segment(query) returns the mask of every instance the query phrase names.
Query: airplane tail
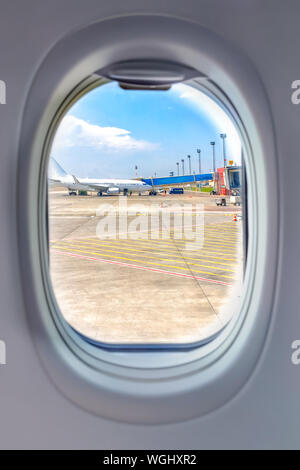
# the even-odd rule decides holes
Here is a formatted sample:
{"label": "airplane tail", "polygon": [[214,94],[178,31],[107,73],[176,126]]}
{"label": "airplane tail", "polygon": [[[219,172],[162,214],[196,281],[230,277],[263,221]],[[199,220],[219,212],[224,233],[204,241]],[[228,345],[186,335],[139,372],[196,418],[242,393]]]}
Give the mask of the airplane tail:
{"label": "airplane tail", "polygon": [[67,172],[63,169],[53,157],[50,157],[49,165],[48,170],[48,178],[53,181],[60,181],[64,179],[65,177],[69,176]]}

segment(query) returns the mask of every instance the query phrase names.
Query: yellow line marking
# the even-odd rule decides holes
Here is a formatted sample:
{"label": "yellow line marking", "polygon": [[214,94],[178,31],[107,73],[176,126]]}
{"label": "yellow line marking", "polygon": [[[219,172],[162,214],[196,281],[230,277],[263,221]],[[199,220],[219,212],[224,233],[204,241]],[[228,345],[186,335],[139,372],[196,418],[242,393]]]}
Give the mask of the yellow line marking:
{"label": "yellow line marking", "polygon": [[[238,241],[239,240],[232,241],[228,241],[224,239],[223,238],[221,235],[217,238],[218,237],[213,237],[207,236],[205,233],[204,238],[205,241],[210,241],[211,243],[218,244],[222,244],[222,246],[227,246],[227,245],[235,247]],[[214,241],[216,240],[221,240],[219,241]]]}
{"label": "yellow line marking", "polygon": [[[153,251],[137,249],[131,248],[127,248],[127,245],[123,250],[122,246],[110,244],[105,244],[105,242],[93,242],[81,240],[74,240],[73,242],[77,244],[91,245],[96,246],[104,246],[104,247],[108,246],[112,248],[118,248],[124,251],[124,249],[126,250],[144,253],[153,254],[153,255],[158,254],[163,254],[169,256],[167,251]],[[185,254],[183,253],[179,256],[172,253],[169,255],[173,257],[196,261],[199,259],[194,256],[192,257],[185,256]],[[229,261],[236,261],[236,258],[224,258],[209,256],[201,255],[198,257],[205,257],[212,258],[220,260]],[[206,262],[224,265],[232,266],[236,266],[236,263],[227,263],[207,260]],[[54,243],[53,246],[60,242],[65,243],[72,243],[72,240],[61,240]],[[173,252],[178,253],[178,250],[172,250]],[[133,245],[128,245],[131,246]]]}
{"label": "yellow line marking", "polygon": [[[194,246],[195,246],[195,251],[196,251],[198,245],[198,248],[202,248],[208,245],[212,245],[214,249],[225,247],[230,248],[225,244],[220,244],[208,242],[206,242],[204,238],[204,243],[199,246],[199,242],[191,241],[187,240],[185,241],[174,239],[173,238],[170,242],[163,240],[157,240],[142,238],[144,239],[129,239],[135,242],[139,243],[143,243],[150,244],[148,243],[170,246],[175,246],[184,244],[184,245],[188,244]],[[235,250],[231,250],[227,251],[221,250],[225,253],[233,254],[237,251]]]}
{"label": "yellow line marking", "polygon": [[[89,238],[85,239],[88,240],[95,241],[100,244],[104,244],[104,246],[109,246],[114,247],[116,246],[122,249],[122,245],[126,245],[125,249],[130,249],[126,247],[129,246],[135,246],[135,245],[131,243],[127,243],[124,241],[108,241],[104,240],[100,242],[97,240]],[[210,258],[228,261],[234,261],[237,259],[235,258],[224,258],[220,252],[219,256],[215,256],[205,255],[201,254],[201,250],[187,250],[187,253],[193,253],[194,251],[199,255],[200,259],[201,257]],[[158,251],[154,251],[154,253],[171,253],[174,257],[173,253],[182,253],[185,258],[183,250],[173,249],[173,250],[169,248],[168,250]],[[150,248],[142,246],[142,248],[146,248],[149,250],[156,250],[158,247],[151,248],[153,247],[148,247]],[[214,253],[218,254],[218,252],[205,251],[205,253]],[[141,251],[143,250],[132,250],[135,251]],[[51,243],[54,244],[58,242],[59,241]],[[148,251],[143,251],[145,252],[150,252]],[[80,241],[82,240],[77,240]],[[190,258],[193,259],[195,258]]]}
{"label": "yellow line marking", "polygon": [[[237,232],[242,229],[241,228],[236,226],[237,225],[228,225],[228,223],[225,223],[215,224],[208,223],[204,225],[206,228],[217,229],[220,227],[223,227],[224,231],[225,229],[227,233],[232,233]],[[237,222],[233,222],[232,224],[237,224]]]}
{"label": "yellow line marking", "polygon": [[[217,251],[212,251],[211,249],[185,250],[180,247],[175,248],[177,249],[172,249],[168,247],[168,251],[164,249],[164,246],[160,245],[158,247],[146,243],[147,246],[142,246],[146,244],[144,244],[140,247],[150,250],[163,250],[163,253],[181,253],[184,255],[185,252],[191,254],[196,253],[201,259],[202,257],[230,261],[235,261],[236,259],[235,253],[232,253],[233,258],[223,257],[227,255],[223,252]],[[133,246],[137,248],[140,246],[133,243],[127,243],[124,241],[116,240],[118,241],[111,240],[107,241],[107,240],[100,241],[105,244],[113,243],[122,248],[123,245],[129,246]],[[53,245],[61,240],[53,241],[52,240],[51,245]],[[88,238],[85,240],[96,240],[93,238]],[[219,256],[213,256],[210,254],[215,254]],[[106,245],[109,246],[115,246],[113,245]],[[175,244],[171,246],[176,246]],[[206,254],[201,254],[204,252]]]}
{"label": "yellow line marking", "polygon": [[[135,254],[135,256],[138,256],[143,258],[160,260],[161,261],[167,261],[176,263],[187,264],[191,266],[197,266],[214,269],[217,270],[225,271],[236,272],[236,269],[223,268],[213,266],[209,266],[194,262],[192,263],[189,262],[176,260],[165,258],[156,257],[144,255]],[[128,254],[130,255],[131,253],[124,252],[116,250],[104,249],[105,250],[97,249],[97,252],[103,253],[103,251],[105,252],[109,252],[123,254]],[[73,243],[61,242],[59,243],[63,243],[68,246],[73,246],[78,247],[78,243]],[[60,249],[60,245],[56,244],[55,247]],[[144,261],[139,261],[142,262]]]}
{"label": "yellow line marking", "polygon": [[[201,234],[204,236],[204,240],[219,240],[218,244],[224,242],[229,245],[236,245],[236,242],[239,241],[239,238],[237,237],[228,238],[224,237],[223,236],[222,232],[219,232],[219,236],[211,236],[211,234],[205,231]],[[179,243],[186,243],[186,241],[181,239],[171,238],[171,235],[174,235],[174,232],[170,232],[170,236],[168,239],[174,240]],[[162,235],[162,232],[160,232],[159,235]],[[153,232],[150,232],[150,236],[151,234]],[[196,239],[195,244],[197,241]]]}
{"label": "yellow line marking", "polygon": [[222,226],[223,227],[229,232],[234,231],[238,231],[240,228],[240,224],[239,226],[236,222],[232,222],[230,223],[226,222],[212,223],[207,220],[206,219],[205,227],[210,228],[217,228]]}
{"label": "yellow line marking", "polygon": [[[193,224],[187,227],[191,230],[194,230],[199,227],[203,228],[204,231],[208,231],[213,233],[217,233],[221,231],[223,235],[224,234],[229,237],[234,236],[240,233],[241,233],[241,229],[229,229],[223,225],[221,224],[215,225],[213,226],[209,224]],[[174,226],[170,226],[170,231],[173,232],[174,230]],[[157,228],[152,228],[153,229],[148,231],[157,231]],[[180,225],[179,228],[181,228]]]}
{"label": "yellow line marking", "polygon": [[[172,254],[168,255],[167,252],[154,252],[137,249],[134,249],[125,247],[124,249],[121,247],[113,245],[107,245],[109,244],[104,245],[100,243],[87,242],[79,240],[71,241],[66,240],[66,241],[62,240],[62,241],[55,243],[62,243],[75,246],[79,244],[84,245],[100,247],[102,246],[103,248],[99,248],[102,252],[103,250],[107,251],[119,253],[132,254],[127,251],[133,251],[139,253],[146,253],[151,256],[137,255],[147,258],[154,258],[167,261],[181,262],[183,261],[178,261],[173,258],[179,258],[185,260],[192,260],[195,265],[195,263],[200,266],[205,266],[195,262],[201,261],[201,259],[193,257],[188,257],[182,254],[180,256]],[[232,263],[227,263],[223,261],[214,261],[204,260],[207,262],[224,266],[237,266],[238,262]],[[156,254],[163,254],[169,256],[169,258],[156,257]],[[218,257],[212,257],[220,260],[227,260],[238,261],[232,258],[226,259]],[[106,246],[109,246],[111,248],[119,248],[119,250],[114,250],[106,249]],[[216,269],[222,269],[217,267],[216,267]],[[235,271],[234,269],[229,271]],[[123,251],[118,251],[121,249]],[[187,264],[192,264],[191,262]]]}
{"label": "yellow line marking", "polygon": [[[175,247],[178,249],[174,251],[182,250],[182,247],[177,245],[175,240],[173,243],[163,243],[165,242],[143,239],[144,240],[137,239],[133,239],[129,241],[133,243],[138,243],[150,246],[154,245],[155,249],[157,244],[160,248],[165,246],[169,249],[170,246]],[[212,251],[209,247],[207,251],[205,248],[205,252],[208,252],[221,255],[226,254],[234,255],[236,254],[236,250],[226,251],[222,250],[221,252],[219,251]],[[204,246],[207,244],[203,243],[205,244],[201,247],[196,248],[198,247],[195,244],[195,249],[191,250],[192,249],[185,250],[188,252],[192,252],[194,251],[198,253],[202,251],[204,251]],[[124,243],[123,239],[115,241],[119,243]],[[94,240],[94,238],[89,238],[89,240]],[[106,240],[102,240],[100,241],[106,242]],[[213,248],[217,249],[217,246]],[[109,242],[111,242],[110,239]],[[192,245],[192,243],[189,244]]]}
{"label": "yellow line marking", "polygon": [[204,234],[205,238],[208,238],[214,240],[220,240],[221,237],[222,241],[229,242],[235,242],[240,238],[238,237],[224,237],[222,232],[219,232],[215,234],[211,235],[212,234],[205,231]]}
{"label": "yellow line marking", "polygon": [[223,237],[227,239],[236,239],[240,233],[241,236],[241,233],[239,232],[232,234],[234,233],[227,234],[221,226],[220,229],[208,229],[206,226],[204,229],[204,233],[205,233],[212,236],[216,236],[220,234],[222,234],[222,238]]}
{"label": "yellow line marking", "polygon": [[239,229],[229,228],[221,224],[216,225],[206,224],[204,222],[204,225],[205,229],[213,231],[219,230],[221,228],[226,234],[231,235],[238,233],[241,230]]}
{"label": "yellow line marking", "polygon": [[[231,252],[235,252],[237,250],[232,250],[232,248],[234,248],[239,244],[237,243],[232,245],[230,244],[215,242],[207,241],[207,239],[204,239],[204,246],[207,245],[212,246],[217,249],[218,248],[224,248],[222,247],[228,248]],[[209,238],[208,240],[210,240]]]}
{"label": "yellow line marking", "polygon": [[[107,255],[100,254],[106,258],[125,259],[123,260],[138,262],[143,264],[147,264],[161,266],[163,267],[179,269],[195,273],[199,273],[228,278],[233,279],[235,278],[232,276],[225,275],[198,270],[190,269],[172,265],[168,265],[159,263],[144,261],[142,261],[130,258],[117,256]],[[56,247],[60,250],[64,250],[70,252],[74,251],[88,254],[92,254],[99,257],[99,253],[95,252],[88,251],[82,250],[65,248],[61,247]]]}
{"label": "yellow line marking", "polygon": [[204,231],[207,235],[214,236],[223,235],[221,236],[227,239],[234,239],[239,238],[237,237],[243,233],[239,232],[235,233],[230,234],[230,235],[225,232],[221,226],[219,229],[215,229],[215,230],[205,228]]}
{"label": "yellow line marking", "polygon": [[[230,243],[234,242],[240,238],[241,237],[235,236],[229,237],[224,235],[223,231],[221,229],[212,233],[213,232],[205,230],[200,233],[207,239],[213,239],[225,241],[229,243]],[[154,234],[159,236],[160,238],[164,233],[168,233],[170,240],[172,235],[173,236],[173,238],[175,233],[179,233],[172,230],[164,232],[161,229],[158,233],[158,231],[154,229],[149,231],[148,233],[150,236]],[[195,234],[195,232],[194,227],[192,233]],[[148,232],[144,232],[142,233],[146,233]],[[180,241],[180,239],[177,240]]]}

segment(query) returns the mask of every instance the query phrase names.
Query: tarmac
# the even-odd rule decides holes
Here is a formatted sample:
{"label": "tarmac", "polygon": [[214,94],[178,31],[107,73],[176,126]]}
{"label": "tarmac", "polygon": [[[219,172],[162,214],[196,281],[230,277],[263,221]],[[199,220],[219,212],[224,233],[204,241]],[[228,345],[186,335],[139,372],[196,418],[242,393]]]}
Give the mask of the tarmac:
{"label": "tarmac", "polygon": [[[49,205],[50,271],[55,295],[64,318],[79,332],[96,341],[113,344],[165,344],[192,343],[204,340],[221,329],[237,310],[241,296],[243,268],[242,223],[240,218],[241,208],[231,206],[217,207],[213,196],[190,192],[180,195],[137,196],[69,196],[66,190],[55,188],[50,191]],[[185,206],[184,219],[181,214],[181,206]],[[182,229],[182,221],[186,222]]]}

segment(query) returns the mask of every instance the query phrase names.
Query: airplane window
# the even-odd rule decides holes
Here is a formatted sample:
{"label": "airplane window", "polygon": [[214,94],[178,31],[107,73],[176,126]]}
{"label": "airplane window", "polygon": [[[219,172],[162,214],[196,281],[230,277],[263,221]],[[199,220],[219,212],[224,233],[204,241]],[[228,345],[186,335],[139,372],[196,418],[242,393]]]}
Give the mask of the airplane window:
{"label": "airplane window", "polygon": [[241,144],[237,130],[227,113],[208,96],[189,84],[176,84],[165,90],[124,89],[115,82],[107,82],[80,97],[61,120],[54,137],[49,157],[48,180],[49,268],[54,293],[62,315],[72,328],[89,341],[102,346],[168,346],[202,344],[216,336],[239,309],[245,264],[245,204],[244,191],[245,173]]}

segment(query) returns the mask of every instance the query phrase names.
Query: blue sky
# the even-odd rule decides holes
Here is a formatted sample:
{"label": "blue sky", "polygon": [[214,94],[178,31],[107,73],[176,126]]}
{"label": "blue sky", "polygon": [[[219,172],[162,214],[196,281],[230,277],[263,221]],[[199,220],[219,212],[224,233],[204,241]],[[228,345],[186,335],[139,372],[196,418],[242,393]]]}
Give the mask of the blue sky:
{"label": "blue sky", "polygon": [[170,170],[177,174],[176,162],[180,161],[180,174],[182,174],[181,158],[185,158],[185,173],[188,174],[187,154],[191,155],[192,169],[198,173],[198,157],[196,149],[200,147],[202,158],[202,173],[212,169],[212,149],[209,141],[215,141],[217,168],[223,164],[222,142],[219,136],[221,132],[227,134],[226,145],[227,158],[240,163],[240,143],[236,130],[227,116],[209,97],[184,84],[175,85],[168,91],[145,91],[123,90],[115,83],[109,83],[90,92],[80,99],[67,113],[59,127],[53,143],[51,154],[67,172],[81,177],[130,178],[136,175],[135,165],[138,166],[138,176],[145,177],[169,175]]}

